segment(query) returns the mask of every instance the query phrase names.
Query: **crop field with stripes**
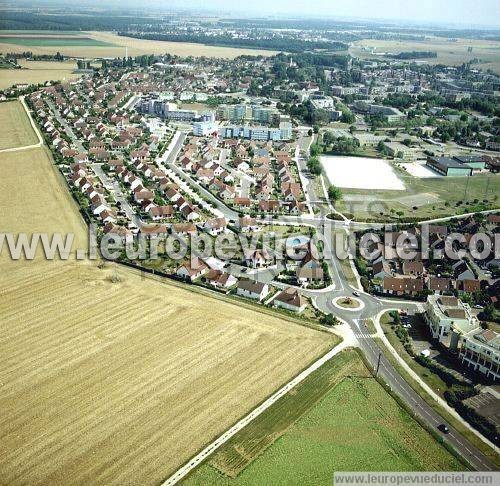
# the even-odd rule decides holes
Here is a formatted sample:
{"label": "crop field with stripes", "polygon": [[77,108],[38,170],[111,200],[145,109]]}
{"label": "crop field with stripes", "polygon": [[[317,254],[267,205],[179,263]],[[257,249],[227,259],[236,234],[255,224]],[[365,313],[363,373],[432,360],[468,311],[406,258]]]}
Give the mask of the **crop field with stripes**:
{"label": "crop field with stripes", "polygon": [[[189,290],[184,287],[145,278],[139,274],[107,263],[67,261],[48,262],[38,257],[33,261],[12,261],[2,252],[0,263],[0,482],[7,484],[158,484],[203,447],[333,345],[334,337],[282,319]],[[1,156],[2,176],[0,183],[1,231],[72,231],[79,246],[86,242],[85,229],[76,208],[42,148],[29,151],[8,153]]]}

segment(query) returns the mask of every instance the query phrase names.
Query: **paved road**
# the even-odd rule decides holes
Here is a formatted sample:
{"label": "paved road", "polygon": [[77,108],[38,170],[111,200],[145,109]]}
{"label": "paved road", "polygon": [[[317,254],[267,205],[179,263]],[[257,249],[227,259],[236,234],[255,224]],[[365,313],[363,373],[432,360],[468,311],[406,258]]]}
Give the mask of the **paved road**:
{"label": "paved road", "polygon": [[217,163],[226,170],[233,175],[234,179],[239,181],[240,187],[240,197],[249,197],[252,185],[256,185],[256,179],[242,171],[232,167],[227,163],[227,159],[230,153],[230,149],[221,149],[220,155],[219,159]]}
{"label": "paved road", "polygon": [[314,204],[319,200],[315,193],[313,181],[307,168],[307,162],[309,155],[309,145],[306,140],[312,141],[312,137],[305,137],[303,132],[299,132],[299,136],[294,158],[297,166],[299,177],[305,197],[308,210],[311,217],[315,217],[313,212]]}
{"label": "paved road", "polygon": [[191,177],[191,175],[185,172],[174,163],[179,152],[186,137],[186,134],[182,133],[176,141],[172,151],[158,159],[157,162],[160,168],[164,169],[167,167],[177,175],[181,179],[185,181],[191,188],[195,188],[203,197],[207,201],[218,210],[217,215],[223,216],[230,220],[238,220],[238,213],[228,207],[211,193]]}
{"label": "paved road", "polygon": [[[352,296],[353,290],[334,251],[332,234],[335,229],[342,228],[348,233],[357,223],[329,221],[324,215],[312,217],[308,216],[298,217],[288,216],[280,218],[280,222],[287,224],[307,225],[315,227],[318,234],[327,236],[323,240],[325,254],[330,255],[325,260],[328,266],[332,281],[331,285],[326,289],[315,291],[301,289],[301,293],[310,298],[318,309],[324,312],[333,314],[344,320],[350,327],[354,335],[358,337],[359,346],[363,351],[370,366],[375,369],[380,358],[379,373],[393,391],[400,396],[413,412],[432,427],[445,423],[451,432],[447,435],[443,435],[443,439],[449,443],[478,470],[496,470],[495,465],[482,453],[449,424],[429,405],[421,398],[401,376],[397,370],[389,363],[383,355],[374,337],[370,335],[364,323],[365,319],[373,319],[382,311],[392,309],[402,309],[412,312],[420,311],[422,304],[397,300],[381,299],[363,292],[358,295],[363,305],[362,309],[353,311],[340,309],[333,304],[333,300],[341,297]],[[234,219],[234,212],[215,198],[207,191],[201,191],[230,219]],[[261,224],[276,224],[276,220],[267,217]],[[187,177],[188,182],[196,187],[201,188],[195,181]]]}
{"label": "paved road", "polygon": [[86,152],[85,148],[80,140],[75,134],[72,128],[68,123],[65,118],[62,117],[59,111],[54,104],[51,99],[46,99],[46,102],[56,119],[63,127],[65,131],[79,151],[83,153]]}
{"label": "paved road", "polygon": [[102,169],[101,164],[97,163],[92,163],[90,165],[94,172],[101,181],[104,187],[112,192],[117,202],[120,202],[121,208],[125,213],[130,221],[132,221],[138,228],[142,227],[144,223],[131,205],[122,191],[118,180],[111,179]]}
{"label": "paved road", "polygon": [[[379,374],[393,391],[409,406],[415,415],[419,417],[426,423],[436,430],[439,424],[447,424],[450,432],[442,438],[449,443],[478,471],[489,471],[496,470],[495,465],[455,429],[448,423],[431,407],[427,403],[420,395],[415,392],[401,376],[398,372],[387,360],[374,339],[371,336],[358,340],[360,347],[373,369],[377,369],[377,363],[380,355]],[[358,333],[367,333],[363,323],[358,319],[351,319],[351,324]]]}
{"label": "paved road", "polygon": [[[214,200],[220,203],[215,197],[207,198],[207,194],[211,194],[193,180],[190,175],[186,173],[179,167],[175,163],[176,160],[183,146],[186,134],[182,132],[176,132],[173,139],[166,152],[160,157],[156,159],[157,166],[166,172],[169,177],[188,195],[202,208],[218,217],[226,216],[226,212],[220,210],[218,205],[214,203]],[[202,197],[192,189],[195,188],[206,197]],[[207,203],[208,198],[211,204]]]}
{"label": "paved road", "polygon": [[497,470],[495,465],[480,451],[467,440],[438,413],[419,396],[384,356],[373,336],[370,336],[364,321],[368,319],[373,319],[382,311],[392,309],[402,309],[412,312],[416,312],[421,310],[422,303],[404,302],[400,300],[380,299],[360,291],[358,299],[363,303],[363,308],[357,311],[340,309],[333,304],[333,300],[339,297],[352,296],[352,289],[347,282],[340,263],[333,252],[329,264],[335,288],[325,292],[302,291],[303,293],[313,299],[315,306],[323,312],[333,314],[339,317],[349,324],[355,335],[363,334],[362,338],[358,339],[359,345],[365,355],[368,362],[375,370],[380,359],[379,374],[396,394],[400,396],[413,412],[432,427],[436,428],[440,424],[446,424],[450,430],[449,434],[443,436],[444,440],[448,442],[479,471]]}

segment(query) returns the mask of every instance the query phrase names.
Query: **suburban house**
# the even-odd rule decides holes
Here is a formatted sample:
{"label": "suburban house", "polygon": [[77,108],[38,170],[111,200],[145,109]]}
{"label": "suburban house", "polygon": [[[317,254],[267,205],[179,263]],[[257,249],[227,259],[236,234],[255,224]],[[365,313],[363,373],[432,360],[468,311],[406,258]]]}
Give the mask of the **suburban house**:
{"label": "suburban house", "polygon": [[244,232],[254,232],[259,230],[260,228],[256,221],[256,219],[249,216],[243,216],[239,218],[239,226],[241,231]]}
{"label": "suburban house", "polygon": [[452,282],[450,278],[436,277],[429,277],[427,280],[427,285],[428,289],[432,291],[436,294],[441,294],[442,292],[446,292],[450,290],[452,286]]}
{"label": "suburban house", "polygon": [[152,219],[155,220],[168,219],[173,217],[174,213],[173,207],[171,205],[167,205],[165,206],[157,206],[150,208],[149,213]]}
{"label": "suburban house", "polygon": [[237,295],[261,301],[269,294],[269,285],[256,281],[248,279],[243,279],[238,282],[237,291]]}
{"label": "suburban house", "polygon": [[215,236],[222,233],[226,231],[227,225],[227,220],[223,217],[218,218],[214,218],[206,221],[202,226],[203,230],[210,234],[210,235]]}
{"label": "suburban house", "polygon": [[280,292],[274,299],[272,304],[276,307],[281,308],[295,312],[300,313],[304,311],[307,305],[307,302],[304,297],[302,297],[297,289],[292,287],[290,287]]}
{"label": "suburban house", "polygon": [[298,281],[302,283],[323,281],[324,275],[323,267],[320,261],[319,261],[312,256],[310,252],[309,252],[302,261],[299,265],[296,270],[296,277]]}
{"label": "suburban house", "polygon": [[193,258],[183,264],[176,272],[177,276],[184,278],[190,281],[192,281],[204,275],[209,271],[209,267],[202,261],[197,258]]}
{"label": "suburban house", "polygon": [[380,257],[378,260],[373,263],[372,268],[373,278],[381,280],[387,277],[392,277],[392,272],[389,264],[384,258]]}
{"label": "suburban house", "polygon": [[266,249],[257,249],[253,250],[249,250],[245,251],[245,261],[247,266],[251,268],[263,268],[272,264],[273,263],[273,259],[270,254]]}
{"label": "suburban house", "polygon": [[396,295],[400,296],[405,295],[415,295],[422,291],[424,287],[423,285],[423,281],[421,278],[403,277],[385,277],[383,281],[383,291],[391,295]]}
{"label": "suburban house", "polygon": [[221,270],[211,269],[203,278],[209,284],[217,288],[230,288],[238,282],[237,278],[230,274]]}

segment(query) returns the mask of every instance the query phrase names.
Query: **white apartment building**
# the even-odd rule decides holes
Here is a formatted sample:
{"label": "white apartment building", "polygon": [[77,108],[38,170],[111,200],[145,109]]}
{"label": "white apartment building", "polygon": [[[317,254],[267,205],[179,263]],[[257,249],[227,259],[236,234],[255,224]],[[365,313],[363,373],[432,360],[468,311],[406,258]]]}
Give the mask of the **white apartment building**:
{"label": "white apartment building", "polygon": [[500,379],[500,334],[490,329],[484,330],[479,328],[461,336],[460,344],[459,357],[463,363],[477,371],[484,374],[495,381]]}
{"label": "white apartment building", "polygon": [[479,320],[472,314],[470,306],[464,303],[458,298],[451,296],[429,295],[427,301],[424,317],[429,327],[433,337],[451,349],[458,349],[459,337],[479,328]]}

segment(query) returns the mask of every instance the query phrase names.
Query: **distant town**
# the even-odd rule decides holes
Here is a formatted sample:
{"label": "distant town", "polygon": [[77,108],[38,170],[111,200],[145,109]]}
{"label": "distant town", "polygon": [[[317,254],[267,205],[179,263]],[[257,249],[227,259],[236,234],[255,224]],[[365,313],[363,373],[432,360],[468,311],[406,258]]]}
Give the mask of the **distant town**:
{"label": "distant town", "polygon": [[[35,62],[71,63],[75,79],[16,84],[0,91],[1,106],[19,100],[41,137],[39,145],[49,147],[52,161],[88,226],[95,229],[98,243],[113,241],[122,246],[109,261],[115,265],[226,300],[341,336],[346,346],[358,347],[378,380],[378,372],[419,421],[432,423],[431,429],[476,470],[495,470],[495,455],[483,452],[499,445],[500,317],[500,137],[499,72],[468,47],[464,63],[440,63],[441,50],[384,51],[369,42],[417,42],[431,35],[450,39],[442,33],[385,31],[373,26],[363,36],[352,24],[342,31],[291,23],[281,36],[273,23],[228,20],[224,26],[185,18],[176,22],[150,24],[141,20],[125,29],[115,26],[113,36],[132,42],[194,43],[219,48],[248,48],[274,52],[217,57],[165,54],[137,54],[127,45],[120,56],[74,55],[14,50],[0,55],[4,70],[18,71]],[[204,460],[199,457],[176,472],[181,479]],[[228,251],[202,251],[195,245],[203,239],[204,249],[237,243]],[[494,42],[494,34],[487,31],[476,33],[480,40]],[[431,399],[414,389],[422,385]],[[438,406],[450,413],[443,421]],[[7,43],[20,34],[6,33]],[[449,434],[450,427],[459,427],[460,433]],[[141,241],[148,245],[141,255]]]}

